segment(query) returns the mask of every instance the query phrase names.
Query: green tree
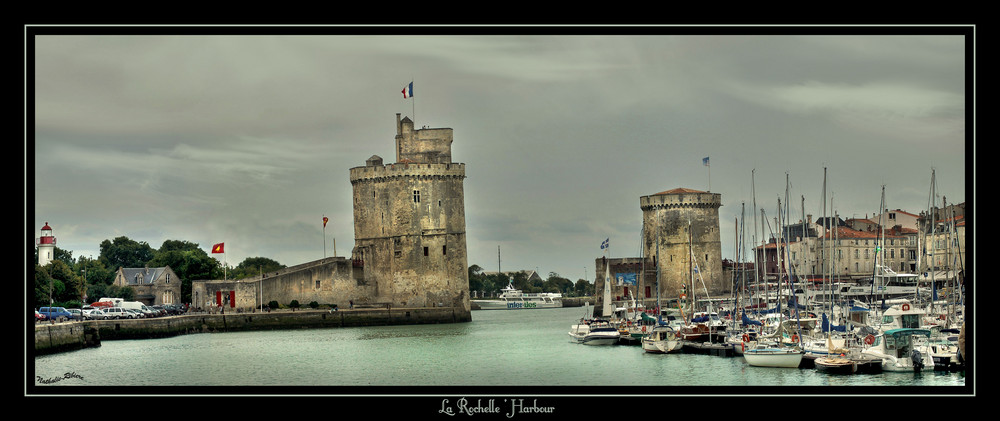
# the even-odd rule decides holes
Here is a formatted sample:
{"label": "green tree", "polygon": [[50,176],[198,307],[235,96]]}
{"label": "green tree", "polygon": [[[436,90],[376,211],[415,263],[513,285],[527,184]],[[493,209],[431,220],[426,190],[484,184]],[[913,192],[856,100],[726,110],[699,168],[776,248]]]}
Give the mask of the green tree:
{"label": "green tree", "polygon": [[549,276],[543,284],[543,292],[556,292],[568,295],[573,292],[574,283],[568,279],[561,277],[558,273],[550,272]]}
{"label": "green tree", "polygon": [[145,242],[138,242],[124,236],[120,236],[112,240],[105,240],[100,243],[100,257],[105,263],[105,265],[115,271],[119,268],[136,268],[143,267],[154,257],[154,250]]}
{"label": "green tree", "polygon": [[521,290],[525,292],[540,292],[538,291],[534,291],[533,285],[529,281],[527,275],[523,272],[519,271],[514,273],[513,280],[513,284],[515,288]]}
{"label": "green tree", "polygon": [[49,305],[51,299],[52,305],[62,305],[66,303],[81,303],[86,287],[83,276],[76,273],[71,266],[60,260],[54,260],[43,267],[35,264],[35,284],[34,299],[36,306]]}
{"label": "green tree", "polygon": [[574,290],[577,296],[593,296],[595,291],[594,290],[594,285],[588,281],[583,279],[579,279],[575,284]]}
{"label": "green tree", "polygon": [[274,272],[287,267],[272,259],[264,257],[250,257],[245,259],[234,268],[230,274],[230,278],[236,279],[256,277],[263,273]]}

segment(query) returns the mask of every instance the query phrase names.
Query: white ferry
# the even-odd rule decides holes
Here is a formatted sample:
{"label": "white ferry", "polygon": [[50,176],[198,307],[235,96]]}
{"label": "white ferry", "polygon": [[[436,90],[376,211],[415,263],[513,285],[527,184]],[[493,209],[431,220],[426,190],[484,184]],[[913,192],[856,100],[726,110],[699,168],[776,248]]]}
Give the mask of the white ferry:
{"label": "white ferry", "polygon": [[507,287],[501,290],[502,292],[498,298],[485,300],[470,300],[473,304],[478,305],[479,309],[485,310],[510,309],[563,308],[562,293],[524,293],[520,290],[515,289],[511,283]]}

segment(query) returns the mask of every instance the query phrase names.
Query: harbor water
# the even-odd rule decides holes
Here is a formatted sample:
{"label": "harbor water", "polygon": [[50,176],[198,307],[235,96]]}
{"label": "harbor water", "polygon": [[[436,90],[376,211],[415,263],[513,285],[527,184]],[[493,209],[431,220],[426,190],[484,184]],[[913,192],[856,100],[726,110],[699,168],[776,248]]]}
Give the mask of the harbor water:
{"label": "harbor water", "polygon": [[[687,354],[647,354],[638,346],[589,346],[576,343],[568,335],[569,327],[584,316],[585,307],[555,309],[474,311],[470,323],[191,334],[159,339],[105,341],[99,347],[35,357],[32,385],[37,389],[71,386],[168,386],[200,386],[221,387],[244,386],[328,386],[351,387],[351,392],[365,394],[367,386],[406,394],[438,393],[439,388],[415,388],[411,386],[473,386],[557,394],[632,393],[646,394],[711,393],[753,394],[758,386],[776,387],[778,393],[809,394],[849,389],[851,393],[869,393],[866,387],[905,387],[907,394],[967,393],[965,372],[940,372],[828,375],[815,370],[750,367],[742,358]],[[444,390],[478,390],[454,388]]]}

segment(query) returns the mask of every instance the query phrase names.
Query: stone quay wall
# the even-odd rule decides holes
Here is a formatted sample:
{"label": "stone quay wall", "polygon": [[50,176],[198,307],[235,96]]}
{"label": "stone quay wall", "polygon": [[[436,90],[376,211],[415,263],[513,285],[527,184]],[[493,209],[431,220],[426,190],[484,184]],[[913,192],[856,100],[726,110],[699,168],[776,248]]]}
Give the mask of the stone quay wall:
{"label": "stone quay wall", "polygon": [[465,309],[446,307],[420,308],[394,308],[390,307],[331,311],[327,310],[284,310],[271,312],[210,314],[201,313],[146,319],[96,320],[56,323],[39,323],[35,325],[35,354],[43,354],[75,350],[98,345],[103,340],[143,339],[167,337],[185,334],[200,333],[318,328],[431,324],[469,322],[472,318]]}

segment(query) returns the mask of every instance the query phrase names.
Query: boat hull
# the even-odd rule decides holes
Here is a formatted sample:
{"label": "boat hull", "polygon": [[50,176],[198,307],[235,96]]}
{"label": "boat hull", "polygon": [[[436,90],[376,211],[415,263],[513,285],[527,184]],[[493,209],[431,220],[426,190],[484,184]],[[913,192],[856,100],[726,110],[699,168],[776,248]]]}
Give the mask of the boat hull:
{"label": "boat hull", "polygon": [[591,329],[584,337],[581,343],[585,345],[612,345],[617,344],[621,336],[617,329],[611,328],[598,328],[594,329]]}
{"label": "boat hull", "polygon": [[775,349],[767,348],[769,349],[761,349],[745,350],[743,356],[747,363],[752,366],[763,367],[792,368],[798,368],[803,357],[803,353],[798,351]]}
{"label": "boat hull", "polygon": [[857,370],[857,365],[854,361],[844,358],[837,358],[822,357],[814,359],[815,370],[829,374],[854,374]]}
{"label": "boat hull", "polygon": [[559,308],[563,307],[561,300],[554,300],[550,302],[539,301],[511,300],[472,300],[471,302],[479,307],[480,310],[508,310],[531,309],[554,308]]}

